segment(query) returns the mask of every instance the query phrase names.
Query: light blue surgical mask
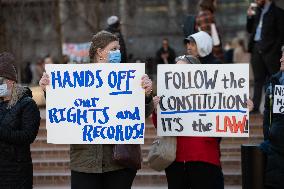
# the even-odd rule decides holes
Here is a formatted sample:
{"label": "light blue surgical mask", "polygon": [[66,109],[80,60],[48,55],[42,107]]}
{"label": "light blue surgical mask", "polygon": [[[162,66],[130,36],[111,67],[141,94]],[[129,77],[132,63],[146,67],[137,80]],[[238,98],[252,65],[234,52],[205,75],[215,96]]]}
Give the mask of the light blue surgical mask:
{"label": "light blue surgical mask", "polygon": [[1,84],[0,87],[0,97],[6,97],[10,95],[10,90],[8,90],[8,88],[7,84]]}
{"label": "light blue surgical mask", "polygon": [[108,56],[108,62],[111,63],[120,63],[121,61],[121,54],[120,50],[116,50],[114,51],[109,51]]}

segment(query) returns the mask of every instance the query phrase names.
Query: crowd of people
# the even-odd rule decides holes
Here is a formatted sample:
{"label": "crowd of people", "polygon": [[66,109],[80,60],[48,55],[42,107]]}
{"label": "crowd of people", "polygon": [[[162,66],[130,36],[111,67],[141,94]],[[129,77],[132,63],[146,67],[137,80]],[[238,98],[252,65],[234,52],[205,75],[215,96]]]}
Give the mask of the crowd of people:
{"label": "crowd of people", "polygon": [[[274,90],[276,85],[284,85],[284,43],[283,26],[284,14],[282,9],[278,8],[272,0],[256,0],[249,7],[247,13],[247,30],[250,34],[249,52],[252,54],[250,59],[255,77],[253,99],[247,101],[248,109],[253,113],[258,113],[264,84],[267,83],[265,87],[265,107],[263,124],[264,142],[259,146],[267,156],[264,184],[267,189],[284,189],[284,183],[284,114],[273,113],[273,106]],[[32,179],[33,175],[30,145],[35,139],[40,125],[40,113],[29,89],[18,84],[17,73],[15,66],[15,59],[13,55],[5,52],[0,54],[0,179],[0,188],[7,189],[14,188],[31,189],[33,184]],[[214,16],[218,0],[200,0],[198,14],[191,20],[194,24],[189,24],[192,28],[186,31],[191,31],[184,39],[185,55],[176,57],[175,51],[169,44],[169,40],[164,38],[161,47],[156,54],[157,64],[205,64],[242,63],[250,60],[243,41],[238,39],[234,41],[234,50],[227,48],[225,54],[222,49],[222,42]],[[200,189],[224,189],[224,176],[222,170],[220,156],[220,148],[221,138],[207,137],[177,137],[177,148],[175,161],[165,169],[169,189],[181,188]],[[71,189],[78,189],[111,189],[115,188],[130,189],[138,170],[120,164],[112,159],[114,144],[97,145],[70,145]],[[120,22],[118,16],[112,16],[107,19],[108,28],[95,34],[91,40],[89,52],[90,63],[122,63],[127,62],[127,53],[124,41],[120,29]],[[39,83],[44,92],[50,81],[50,76],[44,72],[44,64],[53,64],[52,58],[48,56],[43,60],[39,60],[37,64],[26,70],[26,83]],[[153,85],[151,79],[145,74],[141,79],[142,87],[145,91],[145,117],[152,115],[153,124],[157,127],[157,106],[160,100],[158,96],[153,97]],[[67,56],[65,64],[69,61]]]}

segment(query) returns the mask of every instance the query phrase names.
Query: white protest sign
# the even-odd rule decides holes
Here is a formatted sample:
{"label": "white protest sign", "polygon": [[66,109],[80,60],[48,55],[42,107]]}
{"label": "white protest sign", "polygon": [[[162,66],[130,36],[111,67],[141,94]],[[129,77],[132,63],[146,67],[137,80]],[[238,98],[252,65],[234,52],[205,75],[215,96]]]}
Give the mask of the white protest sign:
{"label": "white protest sign", "polygon": [[46,65],[46,71],[50,77],[50,84],[47,88],[46,99],[46,112],[47,142],[57,144],[144,144],[145,116],[145,92],[141,85],[141,79],[145,71],[145,64],[115,64],[107,63],[105,64],[74,64],[66,65],[54,64]]}
{"label": "white protest sign", "polygon": [[161,99],[158,108],[158,136],[199,136],[222,137],[249,137],[249,131],[248,123],[249,117],[246,102],[249,97],[249,64],[178,64],[174,65],[158,65],[158,88],[157,92]]}
{"label": "white protest sign", "polygon": [[83,62],[87,63],[89,60],[89,51],[91,43],[92,42],[88,42],[84,43],[64,43],[62,46],[62,48],[63,54],[68,55],[70,63],[71,62]]}
{"label": "white protest sign", "polygon": [[282,85],[275,85],[274,92],[274,96],[273,109],[273,113],[277,113],[284,114],[284,86]]}

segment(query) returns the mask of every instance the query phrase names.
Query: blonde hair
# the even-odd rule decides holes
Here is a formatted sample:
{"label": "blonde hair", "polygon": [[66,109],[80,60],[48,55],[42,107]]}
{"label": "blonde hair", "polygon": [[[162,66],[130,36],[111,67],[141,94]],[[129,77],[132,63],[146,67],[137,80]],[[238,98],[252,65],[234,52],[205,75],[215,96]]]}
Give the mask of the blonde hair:
{"label": "blonde hair", "polygon": [[11,109],[14,105],[15,106],[18,101],[25,93],[26,91],[27,93],[27,89],[15,83],[12,88],[12,91],[11,100],[8,102],[7,109]]}

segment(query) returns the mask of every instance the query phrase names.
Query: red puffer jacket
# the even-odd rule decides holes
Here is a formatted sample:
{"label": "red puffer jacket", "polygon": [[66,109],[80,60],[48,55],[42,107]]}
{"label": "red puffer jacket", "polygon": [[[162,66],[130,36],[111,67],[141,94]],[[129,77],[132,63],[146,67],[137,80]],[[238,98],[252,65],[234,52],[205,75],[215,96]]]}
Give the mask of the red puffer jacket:
{"label": "red puffer jacket", "polygon": [[[179,162],[192,162],[194,161],[210,163],[221,167],[220,158],[220,138],[206,137],[177,137],[177,142],[176,161]],[[152,113],[152,120],[155,127],[157,127],[157,117],[156,113]]]}

